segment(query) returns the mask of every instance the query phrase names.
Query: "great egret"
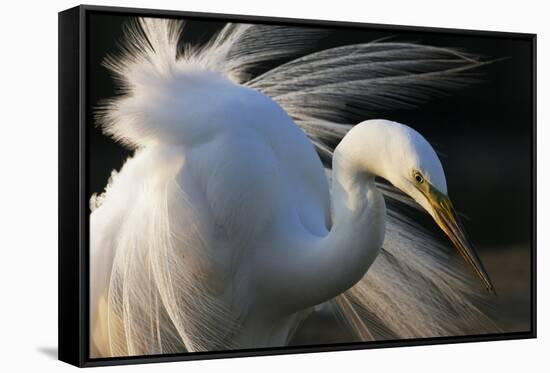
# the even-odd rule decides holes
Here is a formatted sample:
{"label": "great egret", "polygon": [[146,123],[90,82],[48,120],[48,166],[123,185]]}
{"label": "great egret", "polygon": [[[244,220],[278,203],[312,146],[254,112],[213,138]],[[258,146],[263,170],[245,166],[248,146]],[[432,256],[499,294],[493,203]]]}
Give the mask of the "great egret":
{"label": "great egret", "polygon": [[[386,120],[366,120],[353,127],[342,122],[351,111],[360,116],[381,107],[398,107],[425,99],[429,94],[460,84],[466,78],[458,73],[484,64],[463,53],[454,50],[406,43],[378,42],[342,46],[315,52],[307,50],[322,33],[317,29],[254,25],[226,25],[206,46],[178,48],[183,22],[144,18],[127,26],[123,55],[109,56],[106,63],[120,81],[125,94],[104,103],[99,118],[105,132],[136,152],[111,179],[103,194],[92,197],[90,222],[91,324],[91,356],[98,357],[285,346],[301,321],[318,308],[329,308],[346,321],[359,340],[436,336],[489,332],[495,326],[470,300],[478,291],[449,259],[442,245],[392,207],[404,199],[374,180],[379,176],[412,198],[433,217],[490,291],[494,286],[462,229],[449,199],[443,167],[430,144],[411,127]],[[248,72],[253,65],[283,58],[289,61],[254,78]],[[322,161],[332,164],[332,172],[325,172]],[[330,144],[339,143],[333,154]],[[391,203],[387,207],[382,192]]]}

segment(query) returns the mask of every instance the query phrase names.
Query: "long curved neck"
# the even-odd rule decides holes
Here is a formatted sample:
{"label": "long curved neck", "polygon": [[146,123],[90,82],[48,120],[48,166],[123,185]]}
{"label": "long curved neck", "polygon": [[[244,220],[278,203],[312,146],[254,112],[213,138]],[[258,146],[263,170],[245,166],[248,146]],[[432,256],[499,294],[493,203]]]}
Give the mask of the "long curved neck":
{"label": "long curved neck", "polygon": [[286,288],[285,296],[293,307],[300,308],[310,307],[324,302],[346,291],[363,277],[378,254],[384,238],[386,212],[384,199],[374,182],[375,174],[358,161],[369,154],[358,154],[356,140],[348,134],[336,149],[333,159],[332,208],[333,224],[328,234],[324,237],[313,237],[301,243],[301,247],[292,261],[285,261],[285,285],[279,284]]}
{"label": "long curved neck", "polygon": [[374,181],[376,175],[372,171],[357,163],[354,159],[354,152],[355,148],[353,142],[343,141],[336,149],[333,160],[332,201],[333,225],[329,233],[320,244],[320,250],[331,260],[331,283],[325,284],[327,293],[338,295],[351,287],[363,277],[376,258],[382,245],[385,232],[386,209],[384,199]]}

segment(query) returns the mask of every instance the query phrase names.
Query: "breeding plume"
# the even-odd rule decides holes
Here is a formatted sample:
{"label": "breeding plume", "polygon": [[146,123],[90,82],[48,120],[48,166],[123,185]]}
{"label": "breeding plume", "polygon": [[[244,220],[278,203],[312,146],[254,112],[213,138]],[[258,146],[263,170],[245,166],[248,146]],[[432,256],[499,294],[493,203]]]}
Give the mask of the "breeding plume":
{"label": "breeding plume", "polygon": [[[128,24],[121,54],[108,56],[105,63],[119,81],[122,94],[102,104],[97,118],[105,133],[136,152],[113,174],[103,194],[92,196],[90,270],[91,355],[97,357],[281,346],[287,345],[300,323],[313,312],[333,312],[359,340],[457,335],[495,331],[493,323],[473,304],[482,286],[470,280],[476,275],[490,292],[493,285],[462,228],[449,198],[444,171],[435,151],[419,133],[404,124],[373,118],[380,109],[411,107],[440,92],[468,82],[465,72],[484,64],[464,52],[410,43],[379,41],[315,50],[324,33],[314,28],[228,24],[203,46],[187,45],[183,22],[144,18]],[[450,258],[447,248],[401,212],[404,204],[415,204],[430,214],[470,266],[463,268]],[[280,65],[260,74],[253,71],[276,62]],[[352,126],[348,118],[360,118]]]}

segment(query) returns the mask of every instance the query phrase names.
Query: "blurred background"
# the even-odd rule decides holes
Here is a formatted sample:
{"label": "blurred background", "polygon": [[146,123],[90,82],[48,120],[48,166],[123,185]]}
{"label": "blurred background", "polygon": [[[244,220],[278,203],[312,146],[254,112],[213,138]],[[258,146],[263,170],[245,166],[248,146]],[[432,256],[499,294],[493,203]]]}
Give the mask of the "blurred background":
{"label": "blurred background", "polygon": [[[474,73],[479,82],[430,100],[412,109],[378,111],[376,117],[405,123],[419,131],[438,151],[446,173],[449,192],[455,206],[461,213],[466,230],[475,244],[496,288],[498,296],[490,296],[484,307],[504,332],[529,331],[531,327],[531,255],[532,233],[532,54],[530,41],[499,36],[473,36],[421,31],[391,31],[373,28],[369,30],[330,28],[330,33],[313,49],[318,50],[340,45],[371,41],[384,37],[391,37],[391,41],[405,41],[460,49],[488,60],[506,58],[478,69]],[[87,63],[87,120],[88,156],[87,194],[101,193],[112,170],[118,170],[132,153],[107,137],[95,126],[94,109],[102,100],[118,95],[116,85],[110,73],[101,65],[105,56],[119,51],[118,41],[122,39],[122,28],[128,17],[98,13],[89,16]],[[349,342],[351,336],[334,320],[322,314],[308,320],[295,336],[294,344]],[[188,20],[184,33],[184,43],[199,44],[208,40],[224,23],[200,20]],[[442,240],[446,239],[427,214],[416,213],[415,218]],[[254,73],[259,74],[273,66],[258,66]],[[351,124],[370,118],[349,118]],[[274,66],[285,61],[274,61]]]}

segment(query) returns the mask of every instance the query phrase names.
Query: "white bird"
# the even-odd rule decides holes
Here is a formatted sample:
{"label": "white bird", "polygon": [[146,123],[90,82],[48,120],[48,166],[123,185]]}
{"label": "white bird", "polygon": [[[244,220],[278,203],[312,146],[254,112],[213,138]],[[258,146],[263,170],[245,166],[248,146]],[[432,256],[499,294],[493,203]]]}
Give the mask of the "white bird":
{"label": "white bird", "polygon": [[[466,78],[458,73],[484,64],[463,53],[453,50],[406,43],[377,42],[342,46],[315,52],[310,50],[322,33],[319,29],[253,25],[226,25],[206,46],[178,48],[183,22],[144,18],[127,26],[123,54],[107,58],[107,66],[116,74],[125,93],[105,103],[98,117],[106,134],[136,151],[118,172],[114,172],[103,194],[91,198],[90,237],[90,299],[91,357],[102,357],[286,346],[298,326],[310,313],[322,308],[332,310],[348,324],[358,340],[473,334],[494,331],[494,323],[473,304],[478,289],[449,257],[446,247],[393,207],[406,199],[374,179],[383,178],[407,195],[432,216],[490,291],[494,288],[475,251],[467,239],[450,202],[443,168],[432,146],[413,128],[387,120],[366,120],[353,127],[344,123],[347,114],[365,116],[382,107],[400,107],[424,100],[431,94],[458,84]],[[249,70],[261,63],[284,58],[289,61],[252,79]],[[332,160],[332,173],[322,166]]]}

